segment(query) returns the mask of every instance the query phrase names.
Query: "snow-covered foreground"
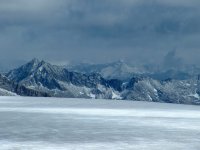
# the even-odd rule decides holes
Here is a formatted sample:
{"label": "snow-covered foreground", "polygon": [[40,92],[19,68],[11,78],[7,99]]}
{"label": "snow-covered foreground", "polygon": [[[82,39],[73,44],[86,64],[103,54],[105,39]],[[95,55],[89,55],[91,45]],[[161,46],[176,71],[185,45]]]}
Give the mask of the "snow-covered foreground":
{"label": "snow-covered foreground", "polygon": [[123,150],[174,150],[178,149],[185,150],[200,150],[200,107],[196,106],[139,102],[127,101],[92,100],[76,99],[37,98],[15,97],[0,97],[0,150],[100,150],[104,149]]}

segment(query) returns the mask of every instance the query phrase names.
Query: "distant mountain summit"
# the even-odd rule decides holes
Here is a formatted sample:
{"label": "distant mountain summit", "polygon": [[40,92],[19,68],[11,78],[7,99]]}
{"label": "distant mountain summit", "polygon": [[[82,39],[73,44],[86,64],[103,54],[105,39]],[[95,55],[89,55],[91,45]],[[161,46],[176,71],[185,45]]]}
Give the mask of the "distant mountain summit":
{"label": "distant mountain summit", "polygon": [[109,79],[113,79],[128,80],[133,76],[141,75],[144,76],[150,77],[156,80],[165,80],[170,78],[178,80],[186,80],[198,75],[200,72],[200,68],[194,65],[187,65],[183,66],[180,68],[174,68],[176,67],[171,68],[160,65],[151,64],[141,65],[143,64],[138,65],[134,65],[131,63],[124,61],[120,60],[115,62],[102,64],[86,64],[86,63],[75,65],[67,66],[66,68],[72,71],[80,72],[85,73],[91,73],[93,72],[101,74],[103,78]]}
{"label": "distant mountain summit", "polygon": [[143,68],[139,68],[135,66],[129,64],[122,60],[120,60],[115,62],[104,64],[80,64],[73,66],[68,66],[67,68],[72,71],[75,71],[85,73],[91,73],[96,72],[102,75],[104,78],[109,79],[119,79],[124,80],[129,79],[135,74],[141,74],[145,73],[145,69]]}
{"label": "distant mountain summit", "polygon": [[64,73],[61,71],[64,71],[60,67],[52,65],[44,61],[39,61],[38,59],[34,59],[32,60],[26,64],[16,69],[12,70],[7,74],[6,75],[9,79],[24,85],[27,86],[35,86],[44,85],[51,89],[52,88],[56,88],[56,81],[54,80],[52,80],[58,76],[60,76]]}

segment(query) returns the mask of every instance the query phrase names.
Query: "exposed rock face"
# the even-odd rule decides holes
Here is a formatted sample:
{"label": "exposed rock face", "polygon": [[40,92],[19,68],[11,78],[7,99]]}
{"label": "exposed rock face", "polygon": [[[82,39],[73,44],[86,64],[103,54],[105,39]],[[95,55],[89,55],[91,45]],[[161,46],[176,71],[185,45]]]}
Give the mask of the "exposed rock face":
{"label": "exposed rock face", "polygon": [[135,100],[146,101],[163,102],[172,103],[193,104],[200,104],[200,98],[199,94],[200,88],[200,83],[199,81],[195,79],[185,80],[180,81],[178,80],[174,80],[162,81],[154,80],[150,78],[144,78],[141,80],[130,80],[130,81],[125,89],[122,93],[122,97],[125,99],[130,99]]}
{"label": "exposed rock face", "polygon": [[[12,95],[11,96],[15,95],[28,96],[50,96],[46,93],[45,93],[31,89],[28,88],[22,85],[21,85],[9,80],[8,78],[2,75],[0,75],[0,88],[5,90],[8,91],[7,94],[8,96]],[[3,95],[7,95],[5,94],[0,94]]]}

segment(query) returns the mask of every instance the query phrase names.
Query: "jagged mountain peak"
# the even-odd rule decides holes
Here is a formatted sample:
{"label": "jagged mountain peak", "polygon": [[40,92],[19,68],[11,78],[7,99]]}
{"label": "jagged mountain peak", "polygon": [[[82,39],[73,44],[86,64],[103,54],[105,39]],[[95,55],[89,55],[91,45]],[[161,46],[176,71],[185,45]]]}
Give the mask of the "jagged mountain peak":
{"label": "jagged mountain peak", "polygon": [[21,65],[20,69],[30,70],[28,71],[35,70],[37,68],[39,68],[37,67],[43,64],[45,64],[45,63],[42,59],[42,61],[36,58],[33,59],[22,66]]}
{"label": "jagged mountain peak", "polygon": [[43,61],[44,60],[41,61],[38,59],[35,58],[33,59],[27,63],[18,68],[17,68],[13,70],[12,70],[5,75],[8,77],[8,78],[17,82],[19,82],[27,78],[28,77],[32,77],[36,75],[42,74],[42,72],[48,73],[46,72],[48,72],[52,74],[53,72],[58,71],[58,67],[54,67],[56,66],[50,64],[50,63]]}
{"label": "jagged mountain peak", "polygon": [[35,58],[33,59],[20,67],[16,69],[13,70],[27,70],[25,71],[30,72],[36,69],[37,67],[38,69],[38,67],[41,63],[41,61],[39,59]]}
{"label": "jagged mountain peak", "polygon": [[41,61],[37,58],[34,58],[29,62],[35,64],[40,62]]}
{"label": "jagged mountain peak", "polygon": [[33,59],[29,62],[24,65],[24,66],[31,65],[32,67],[36,66],[35,67],[45,66],[44,65],[48,66],[49,65],[50,67],[51,64],[43,60],[40,60],[36,58]]}
{"label": "jagged mountain peak", "polygon": [[27,63],[21,67],[17,68],[21,70],[22,69],[26,70],[24,71],[29,71],[29,73],[33,73],[40,72],[44,70],[48,72],[50,71],[52,72],[57,71],[63,67],[56,66],[49,63],[43,60],[41,60],[34,58],[34,59]]}

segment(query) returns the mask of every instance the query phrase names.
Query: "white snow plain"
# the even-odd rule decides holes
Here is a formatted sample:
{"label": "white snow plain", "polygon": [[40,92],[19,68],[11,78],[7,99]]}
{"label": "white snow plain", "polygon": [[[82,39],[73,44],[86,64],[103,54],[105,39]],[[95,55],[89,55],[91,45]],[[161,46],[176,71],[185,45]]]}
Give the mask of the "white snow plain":
{"label": "white snow plain", "polygon": [[200,150],[200,106],[155,103],[111,100],[100,100],[72,99],[20,97],[0,97],[0,150],[100,150],[104,149],[121,150],[175,150],[179,149],[184,150]]}

